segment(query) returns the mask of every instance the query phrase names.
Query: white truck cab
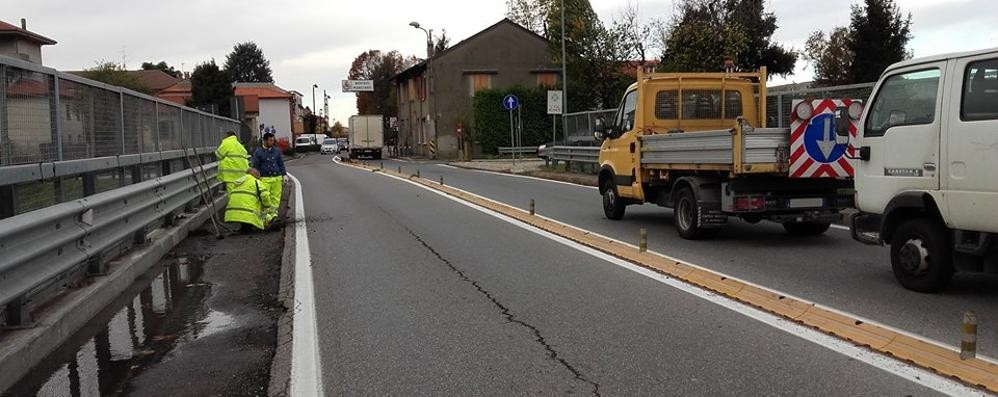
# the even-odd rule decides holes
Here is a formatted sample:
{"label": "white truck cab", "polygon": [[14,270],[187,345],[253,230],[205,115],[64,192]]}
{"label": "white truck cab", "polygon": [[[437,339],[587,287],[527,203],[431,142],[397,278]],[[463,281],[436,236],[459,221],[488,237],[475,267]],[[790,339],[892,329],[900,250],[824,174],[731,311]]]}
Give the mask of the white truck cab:
{"label": "white truck cab", "polygon": [[955,270],[998,273],[998,48],[986,50],[943,55],[903,61],[889,67],[876,85],[863,115],[854,146],[858,149],[855,167],[856,206],[860,212],[852,217],[852,236],[867,244],[890,244],[892,268],[897,279],[906,288],[923,292],[934,292],[945,286]]}

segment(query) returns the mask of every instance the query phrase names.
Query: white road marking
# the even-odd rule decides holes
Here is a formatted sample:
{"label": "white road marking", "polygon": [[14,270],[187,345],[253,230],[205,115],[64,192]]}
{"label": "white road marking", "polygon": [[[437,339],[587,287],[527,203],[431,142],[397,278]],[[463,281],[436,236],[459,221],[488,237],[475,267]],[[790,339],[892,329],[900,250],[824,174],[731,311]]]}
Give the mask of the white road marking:
{"label": "white road marking", "polygon": [[561,184],[576,187],[596,190],[596,187],[561,181],[537,177],[524,175],[505,173],[494,171],[474,169],[458,167],[447,164],[435,164],[439,166],[461,170],[497,175],[502,176],[534,180],[544,182]]}
{"label": "white road marking", "polygon": [[[318,331],[317,327],[312,266],[302,192],[303,186],[297,178],[288,173],[288,177],[295,183],[295,252],[294,295],[295,307],[293,312],[292,351],[290,385],[290,396],[320,397],[324,395],[322,380],[321,362],[317,337]],[[334,157],[334,161],[338,163],[338,157]]]}
{"label": "white road marking", "polygon": [[[436,194],[473,209],[595,257],[637,273],[738,313],[856,360],[860,361],[904,379],[947,395],[956,396],[987,396],[987,393],[918,367],[846,341],[731,299],[623,260],[509,217],[412,181],[384,173],[378,173],[384,176],[408,183]],[[627,244],[619,241],[608,238],[616,243]]]}
{"label": "white road marking", "polygon": [[834,224],[833,225],[832,223],[831,228],[840,230],[849,231],[850,231],[850,228],[846,226]]}

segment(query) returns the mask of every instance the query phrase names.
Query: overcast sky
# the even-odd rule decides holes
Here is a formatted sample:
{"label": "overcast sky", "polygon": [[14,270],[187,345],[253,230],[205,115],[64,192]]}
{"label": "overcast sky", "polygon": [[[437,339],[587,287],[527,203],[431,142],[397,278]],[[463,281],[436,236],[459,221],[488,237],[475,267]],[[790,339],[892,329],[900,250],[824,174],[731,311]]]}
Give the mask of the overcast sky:
{"label": "overcast sky", "polygon": [[[455,43],[504,18],[507,6],[504,0],[314,0],[278,1],[256,0],[165,1],[107,0],[96,1],[4,0],[2,20],[18,25],[20,18],[28,18],[28,29],[60,42],[43,50],[44,64],[62,70],[76,70],[93,65],[99,59],[121,61],[124,55],[128,67],[135,69],[144,61],[163,61],[189,72],[198,63],[213,58],[220,64],[236,42],[255,41],[270,59],[277,85],[303,93],[305,105],[311,107],[313,82],[333,96],[330,105],[332,118],[344,121],[356,111],[353,95],[337,92],[355,56],[368,49],[390,50],[425,56],[425,34],[407,25],[414,20],[438,33],[444,28]],[[912,12],[914,38],[909,45],[917,56],[998,46],[998,0],[896,0],[904,12]],[[849,5],[861,0],[769,0],[766,7],[777,15],[779,27],[773,39],[799,50],[811,31],[848,24]],[[674,0],[638,0],[637,6],[644,19],[671,17]],[[616,17],[629,0],[589,0],[604,22]],[[809,81],[812,73],[799,61],[796,75],[770,83]],[[316,94],[318,106],[322,108],[322,92]]]}

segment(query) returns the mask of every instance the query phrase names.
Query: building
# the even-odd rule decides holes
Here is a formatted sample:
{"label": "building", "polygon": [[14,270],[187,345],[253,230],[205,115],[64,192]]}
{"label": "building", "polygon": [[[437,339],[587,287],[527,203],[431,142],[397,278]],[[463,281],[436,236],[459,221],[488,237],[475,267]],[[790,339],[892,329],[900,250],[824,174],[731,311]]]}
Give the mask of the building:
{"label": "building", "polygon": [[[278,140],[293,141],[293,136],[299,133],[294,131],[295,120],[301,117],[296,104],[301,102],[301,95],[293,91],[287,91],[272,83],[246,83],[238,82],[233,84],[236,107],[236,111],[244,125],[243,133],[260,138],[264,132],[273,132]],[[191,98],[191,85],[190,80],[180,80],[175,84],[157,92],[157,97],[183,105],[187,104]],[[247,141],[249,136],[243,136]]]}
{"label": "building", "polygon": [[415,65],[393,77],[399,103],[399,146],[410,148],[414,155],[432,157],[430,141],[435,142],[437,158],[456,158],[479,152],[474,146],[472,102],[474,93],[481,89],[517,86],[557,86],[560,68],[551,62],[549,43],[546,39],[508,19],[504,19],[426,60]]}
{"label": "building", "polygon": [[260,137],[266,132],[272,132],[278,140],[293,141],[292,121],[295,117],[293,104],[294,96],[289,92],[284,90],[272,83],[233,83],[235,96],[244,107],[242,111],[243,115],[242,122],[249,127],[253,135]]}
{"label": "building", "polygon": [[22,18],[20,27],[1,21],[0,22],[0,54],[38,64],[42,64],[41,46],[45,45],[54,45],[57,41],[27,30],[26,24],[26,20]]}
{"label": "building", "polygon": [[304,133],[304,120],[305,110],[303,106],[303,96],[299,91],[292,90],[288,91],[292,97],[292,110],[293,114],[292,119],[292,134],[296,135]]}

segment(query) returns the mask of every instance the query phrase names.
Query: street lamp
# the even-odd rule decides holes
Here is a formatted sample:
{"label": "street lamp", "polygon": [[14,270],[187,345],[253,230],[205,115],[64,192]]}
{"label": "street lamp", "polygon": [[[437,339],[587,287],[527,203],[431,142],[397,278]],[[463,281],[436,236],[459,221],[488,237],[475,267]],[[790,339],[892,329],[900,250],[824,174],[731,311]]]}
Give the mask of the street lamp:
{"label": "street lamp", "polygon": [[319,87],[317,83],[314,83],[312,89],[313,106],[312,109],[313,114],[317,114],[316,103],[316,95],[315,90]]}
{"label": "street lamp", "polygon": [[422,30],[426,33],[427,39],[426,38],[427,52],[427,58],[429,59],[432,55],[433,50],[432,35],[432,29],[428,30],[424,28],[417,22],[413,21],[414,22],[410,22],[409,26]]}

